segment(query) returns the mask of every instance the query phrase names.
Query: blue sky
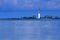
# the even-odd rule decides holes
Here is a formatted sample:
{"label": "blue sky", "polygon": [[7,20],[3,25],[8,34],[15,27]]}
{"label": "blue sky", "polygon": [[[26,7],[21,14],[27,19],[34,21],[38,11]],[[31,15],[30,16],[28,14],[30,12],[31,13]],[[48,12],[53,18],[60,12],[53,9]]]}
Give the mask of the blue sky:
{"label": "blue sky", "polygon": [[4,18],[9,17],[9,18],[12,17],[16,17],[27,16],[31,16],[36,15],[37,17],[37,13],[39,6],[41,11],[41,16],[48,15],[56,16],[60,16],[60,0],[0,0],[0,18]]}

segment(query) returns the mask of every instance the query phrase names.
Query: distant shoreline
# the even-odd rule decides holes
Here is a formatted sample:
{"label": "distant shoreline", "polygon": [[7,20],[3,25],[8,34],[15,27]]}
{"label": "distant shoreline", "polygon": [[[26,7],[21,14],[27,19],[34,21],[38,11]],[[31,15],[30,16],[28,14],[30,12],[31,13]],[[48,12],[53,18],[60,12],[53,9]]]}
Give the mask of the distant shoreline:
{"label": "distant shoreline", "polygon": [[43,17],[37,18],[35,17],[37,16],[26,17],[14,18],[0,18],[0,20],[60,20],[60,17],[52,16],[47,16],[49,15]]}
{"label": "distant shoreline", "polygon": [[55,19],[49,18],[51,19],[45,18],[44,18],[36,19],[38,18],[34,19],[27,19],[15,18],[0,18],[0,20],[60,20],[60,19]]}

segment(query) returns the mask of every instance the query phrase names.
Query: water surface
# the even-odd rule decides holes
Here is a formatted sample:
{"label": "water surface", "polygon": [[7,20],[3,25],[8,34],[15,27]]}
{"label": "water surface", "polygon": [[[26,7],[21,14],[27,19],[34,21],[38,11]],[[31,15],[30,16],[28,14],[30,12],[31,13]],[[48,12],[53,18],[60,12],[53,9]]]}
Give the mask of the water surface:
{"label": "water surface", "polygon": [[10,20],[5,21],[7,20],[3,21],[0,21],[0,40],[60,40],[60,20],[42,20],[44,21],[40,20],[21,20],[17,21],[19,20],[16,21]]}

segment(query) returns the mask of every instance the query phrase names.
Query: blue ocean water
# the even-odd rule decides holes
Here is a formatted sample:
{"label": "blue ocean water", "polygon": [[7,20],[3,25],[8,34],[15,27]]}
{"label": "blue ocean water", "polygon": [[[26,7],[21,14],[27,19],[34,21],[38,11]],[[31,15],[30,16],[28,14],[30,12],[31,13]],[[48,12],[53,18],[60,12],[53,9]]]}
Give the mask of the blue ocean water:
{"label": "blue ocean water", "polygon": [[20,21],[16,20],[18,21],[10,20],[6,20],[4,21],[0,21],[0,40],[60,40],[60,20],[18,20]]}

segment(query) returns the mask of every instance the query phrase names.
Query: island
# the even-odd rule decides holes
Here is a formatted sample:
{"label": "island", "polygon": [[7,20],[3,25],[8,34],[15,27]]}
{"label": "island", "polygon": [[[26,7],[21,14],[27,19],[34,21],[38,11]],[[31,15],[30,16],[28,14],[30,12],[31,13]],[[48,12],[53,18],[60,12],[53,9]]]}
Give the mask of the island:
{"label": "island", "polygon": [[32,17],[27,17],[15,18],[0,18],[0,20],[42,20],[40,19],[45,20],[53,20],[57,19],[60,20],[60,17],[54,16],[46,16],[38,18],[35,17],[37,16],[30,16]]}
{"label": "island", "polygon": [[43,17],[41,17],[40,9],[39,7],[38,11],[37,15],[38,13],[38,17],[34,16],[35,15],[26,17],[14,18],[0,18],[0,20],[54,20],[59,19],[60,21],[60,17],[56,16],[51,16],[47,15]]}

